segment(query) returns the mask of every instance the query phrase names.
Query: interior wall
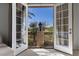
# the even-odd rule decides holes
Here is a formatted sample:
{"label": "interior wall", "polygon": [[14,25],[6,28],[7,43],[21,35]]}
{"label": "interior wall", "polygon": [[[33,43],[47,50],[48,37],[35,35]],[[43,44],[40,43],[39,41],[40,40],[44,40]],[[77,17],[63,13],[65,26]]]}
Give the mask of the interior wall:
{"label": "interior wall", "polygon": [[0,3],[0,34],[2,37],[2,41],[7,44],[8,44],[8,39],[9,35],[8,37],[9,32],[8,34],[9,30],[8,32],[9,28],[9,25],[8,27],[9,21],[9,16],[10,18],[9,13],[9,4],[7,3]]}
{"label": "interior wall", "polygon": [[74,41],[73,39],[74,47],[74,49],[79,49],[79,3],[74,3],[73,6],[73,19],[72,17],[73,21],[72,25],[73,23],[73,37]]}
{"label": "interior wall", "polygon": [[12,46],[12,5],[13,4],[9,3],[9,8],[8,12],[9,10],[8,21],[8,44],[11,48]]}

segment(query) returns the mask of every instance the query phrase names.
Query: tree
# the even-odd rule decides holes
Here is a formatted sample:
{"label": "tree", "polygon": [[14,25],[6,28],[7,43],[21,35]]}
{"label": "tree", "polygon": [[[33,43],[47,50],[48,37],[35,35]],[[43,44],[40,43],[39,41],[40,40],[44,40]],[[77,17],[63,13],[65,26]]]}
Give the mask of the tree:
{"label": "tree", "polygon": [[35,37],[37,33],[37,23],[35,22],[31,22],[33,23],[30,23],[31,32],[33,36],[33,45],[36,45],[36,42]]}
{"label": "tree", "polygon": [[28,12],[28,17],[32,19],[33,15],[35,18],[35,14],[31,12]]}

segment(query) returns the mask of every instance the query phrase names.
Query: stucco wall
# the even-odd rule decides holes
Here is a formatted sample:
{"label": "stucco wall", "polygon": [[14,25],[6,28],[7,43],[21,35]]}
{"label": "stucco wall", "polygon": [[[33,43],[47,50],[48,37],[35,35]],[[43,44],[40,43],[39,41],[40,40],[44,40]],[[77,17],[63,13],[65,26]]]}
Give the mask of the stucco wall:
{"label": "stucco wall", "polygon": [[74,2],[73,7],[73,19],[72,17],[73,21],[73,24],[72,22],[73,28],[73,39],[74,43],[73,41],[74,45],[74,49],[78,49],[79,47],[79,3],[77,4],[78,3],[75,4]]}
{"label": "stucco wall", "polygon": [[8,19],[9,15],[9,4],[0,3],[0,34],[2,37],[4,43],[8,44],[7,40],[8,42],[8,29],[9,31],[8,22],[9,17]]}

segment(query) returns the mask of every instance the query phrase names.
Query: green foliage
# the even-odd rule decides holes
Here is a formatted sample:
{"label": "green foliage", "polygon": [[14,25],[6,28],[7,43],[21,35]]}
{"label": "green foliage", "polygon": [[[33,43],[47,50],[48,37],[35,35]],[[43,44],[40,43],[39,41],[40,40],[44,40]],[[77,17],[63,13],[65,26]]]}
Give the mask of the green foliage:
{"label": "green foliage", "polygon": [[54,28],[53,27],[49,27],[44,29],[49,32],[53,32],[54,30]]}
{"label": "green foliage", "polygon": [[[37,31],[37,23],[36,22],[32,22],[30,25],[30,29],[31,27],[30,31],[33,37],[33,41],[34,42],[35,42],[35,38]],[[31,43],[32,41],[30,40],[29,42]],[[33,45],[35,45],[35,43],[33,43]]]}
{"label": "green foliage", "polygon": [[28,12],[28,17],[32,19],[33,15],[35,18],[35,14],[31,12]]}
{"label": "green foliage", "polygon": [[31,47],[33,45],[33,41],[32,37],[30,38],[29,36],[28,42],[30,43],[28,43]]}
{"label": "green foliage", "polygon": [[[45,39],[44,44],[45,46],[52,45],[53,45],[53,29],[55,28],[51,27],[44,27],[47,25],[43,24],[43,26],[45,29],[46,30],[44,34],[44,41]],[[33,46],[35,41],[34,42],[37,31],[37,23],[36,22],[32,22],[29,26],[30,26],[29,31],[30,32],[29,36],[30,34],[29,39],[29,45],[32,46]]]}
{"label": "green foliage", "polygon": [[33,23],[31,23],[30,26],[31,30],[30,28],[31,33],[35,35],[37,31],[37,23],[35,22]]}

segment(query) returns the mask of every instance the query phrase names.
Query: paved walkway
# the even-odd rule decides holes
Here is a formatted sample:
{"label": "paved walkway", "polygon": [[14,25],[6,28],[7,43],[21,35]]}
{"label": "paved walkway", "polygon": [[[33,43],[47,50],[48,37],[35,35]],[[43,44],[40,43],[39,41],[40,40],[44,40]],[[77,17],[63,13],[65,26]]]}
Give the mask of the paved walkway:
{"label": "paved walkway", "polygon": [[40,48],[37,48],[33,49],[28,49],[19,54],[18,56],[70,56],[67,54],[53,49],[46,49]]}

